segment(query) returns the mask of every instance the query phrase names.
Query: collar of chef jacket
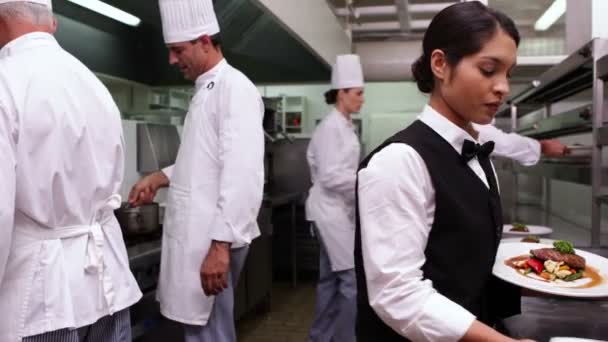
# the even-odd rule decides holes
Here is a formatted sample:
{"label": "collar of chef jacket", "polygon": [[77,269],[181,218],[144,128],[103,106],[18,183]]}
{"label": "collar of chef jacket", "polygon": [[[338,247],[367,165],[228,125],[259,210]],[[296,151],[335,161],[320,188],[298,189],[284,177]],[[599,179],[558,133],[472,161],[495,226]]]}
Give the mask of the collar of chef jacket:
{"label": "collar of chef jacket", "polygon": [[44,32],[32,32],[19,37],[13,40],[4,46],[0,51],[0,58],[8,57],[17,52],[33,47],[41,46],[42,45],[57,44],[56,40],[51,34]]}

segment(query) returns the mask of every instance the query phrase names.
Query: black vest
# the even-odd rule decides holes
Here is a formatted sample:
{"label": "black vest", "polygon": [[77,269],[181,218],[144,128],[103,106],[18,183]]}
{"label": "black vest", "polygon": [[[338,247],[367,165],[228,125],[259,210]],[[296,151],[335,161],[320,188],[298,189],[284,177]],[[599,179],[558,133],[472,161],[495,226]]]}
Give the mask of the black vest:
{"label": "black vest", "polygon": [[[436,210],[425,253],[426,261],[422,268],[424,278],[432,280],[434,288],[443,295],[462,306],[475,315],[483,322],[492,326],[496,319],[519,313],[520,305],[519,290],[493,277],[491,273],[502,232],[502,213],[499,196],[491,194],[488,188],[467,164],[453,147],[432,129],[420,121],[416,121],[411,126],[391,137],[369,155],[360,165],[360,169],[365,168],[375,153],[392,143],[404,143],[414,148],[424,161],[429,172],[435,191]],[[357,219],[355,243],[355,265],[358,289],[358,310],[357,329],[358,341],[380,341],[385,342],[406,340],[384,324],[369,305],[361,250],[360,223],[357,204]],[[399,170],[386,170],[386,172],[399,172]],[[500,291],[500,295],[495,295],[496,291]]]}

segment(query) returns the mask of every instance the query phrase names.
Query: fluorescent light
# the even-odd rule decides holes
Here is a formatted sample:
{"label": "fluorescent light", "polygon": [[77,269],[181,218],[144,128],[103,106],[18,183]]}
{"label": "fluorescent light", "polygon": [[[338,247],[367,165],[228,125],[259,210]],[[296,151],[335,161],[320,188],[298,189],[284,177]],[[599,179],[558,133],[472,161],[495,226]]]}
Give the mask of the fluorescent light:
{"label": "fluorescent light", "polygon": [[540,31],[544,31],[548,29],[552,25],[566,12],[566,0],[555,0],[544,13],[536,22],[534,26],[535,30]]}
{"label": "fluorescent light", "polygon": [[98,0],[69,0],[69,1],[79,5],[93,11],[111,18],[115,20],[131,26],[137,26],[142,22],[139,18],[128,13],[115,7]]}

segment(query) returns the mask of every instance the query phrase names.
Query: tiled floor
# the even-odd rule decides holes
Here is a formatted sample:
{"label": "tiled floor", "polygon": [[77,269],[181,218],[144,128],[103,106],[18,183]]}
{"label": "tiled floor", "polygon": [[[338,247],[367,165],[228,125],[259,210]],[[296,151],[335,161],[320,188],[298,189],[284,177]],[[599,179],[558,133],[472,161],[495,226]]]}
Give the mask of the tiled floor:
{"label": "tiled floor", "polygon": [[315,293],[315,284],[311,282],[305,283],[299,283],[297,288],[293,289],[289,283],[276,283],[273,287],[272,299],[270,312],[266,314],[250,314],[239,321],[237,326],[239,342],[306,342],[308,331],[314,317]]}

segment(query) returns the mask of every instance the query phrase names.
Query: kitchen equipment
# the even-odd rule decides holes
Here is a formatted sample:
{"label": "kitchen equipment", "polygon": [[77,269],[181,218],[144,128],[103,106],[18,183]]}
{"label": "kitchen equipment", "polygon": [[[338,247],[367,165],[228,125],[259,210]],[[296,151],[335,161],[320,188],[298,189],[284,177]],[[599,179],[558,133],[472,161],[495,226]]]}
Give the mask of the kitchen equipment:
{"label": "kitchen equipment", "polygon": [[534,121],[527,123],[523,123],[517,131],[517,133],[537,139],[546,139],[576,133],[590,131],[592,124],[592,106],[589,104],[587,105],[564,112],[557,113],[539,121]]}
{"label": "kitchen equipment", "polygon": [[139,207],[133,207],[127,203],[123,203],[119,209],[115,210],[115,213],[124,235],[130,237],[151,234],[158,232],[160,230],[159,217],[159,207],[158,203],[151,203],[145,204]]}
{"label": "kitchen equipment", "polygon": [[592,146],[586,145],[577,144],[574,144],[566,146],[566,151],[564,155],[559,157],[544,157],[542,161],[550,163],[573,164],[588,164],[591,162]]}
{"label": "kitchen equipment", "polygon": [[586,145],[576,144],[572,144],[574,145],[568,145],[567,148],[567,155],[575,157],[591,157],[592,150],[592,146]]}
{"label": "kitchen equipment", "polygon": [[138,123],[136,127],[137,141],[137,171],[143,173],[154,172],[175,163],[180,144],[180,138],[178,130],[175,125],[169,125],[146,123]]}

